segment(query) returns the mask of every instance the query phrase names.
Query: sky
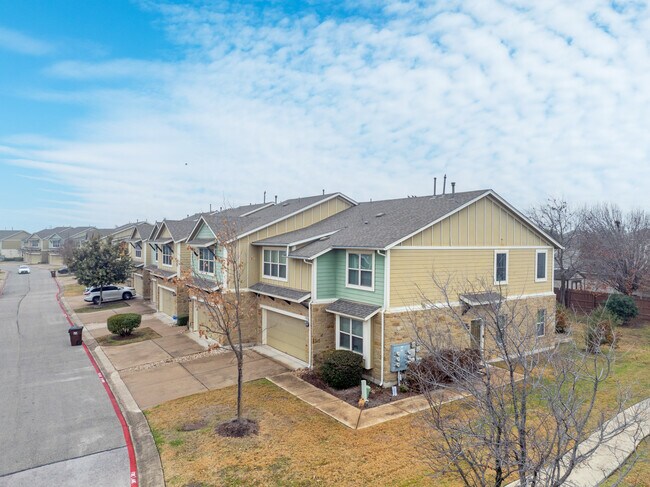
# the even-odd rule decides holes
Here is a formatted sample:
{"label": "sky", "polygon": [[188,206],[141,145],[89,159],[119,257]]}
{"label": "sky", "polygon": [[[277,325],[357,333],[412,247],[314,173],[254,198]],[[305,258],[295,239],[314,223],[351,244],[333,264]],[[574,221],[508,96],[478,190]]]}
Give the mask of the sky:
{"label": "sky", "polygon": [[390,0],[178,2],[103,0],[25,0],[0,3],[0,228],[35,230],[60,225],[116,226],[130,221],[172,219],[219,206],[262,202],[264,192],[282,199],[340,191],[358,201],[432,194],[434,177],[456,182],[457,191],[491,188],[522,211],[551,197],[565,197],[577,206],[606,200],[626,208],[650,208],[650,5],[640,1],[394,1]]}

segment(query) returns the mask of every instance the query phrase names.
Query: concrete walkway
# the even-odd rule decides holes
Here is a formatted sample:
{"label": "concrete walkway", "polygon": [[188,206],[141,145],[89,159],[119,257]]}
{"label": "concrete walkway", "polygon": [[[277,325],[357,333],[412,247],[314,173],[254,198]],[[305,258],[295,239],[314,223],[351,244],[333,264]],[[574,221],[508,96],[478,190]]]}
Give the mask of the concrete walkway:
{"label": "concrete walkway", "polygon": [[[621,465],[633,454],[638,444],[650,434],[650,398],[649,398],[627,409],[610,420],[606,426],[606,431],[612,432],[626,421],[638,414],[640,423],[633,423],[616,436],[598,447],[587,462],[576,467],[570,475],[564,485],[568,487],[590,487],[599,485],[618,470]],[[594,434],[579,446],[579,452],[587,451],[595,446],[598,441],[598,433]],[[507,487],[518,487],[519,481],[510,483]]]}
{"label": "concrete walkway", "polygon": [[[267,378],[273,383],[348,427],[354,429],[362,429],[373,426],[417,412],[427,409],[429,405],[425,397],[420,395],[399,400],[379,406],[367,409],[360,409],[302,380],[289,371],[282,374]],[[442,403],[452,402],[466,396],[446,390],[440,390]]]}

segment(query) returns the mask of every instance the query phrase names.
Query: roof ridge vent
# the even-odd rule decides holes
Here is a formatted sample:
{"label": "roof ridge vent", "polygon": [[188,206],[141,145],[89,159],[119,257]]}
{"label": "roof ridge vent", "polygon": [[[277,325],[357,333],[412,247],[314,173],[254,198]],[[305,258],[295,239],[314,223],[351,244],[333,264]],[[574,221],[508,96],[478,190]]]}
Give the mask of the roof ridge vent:
{"label": "roof ridge vent", "polygon": [[286,202],[282,203],[282,206],[285,207],[289,205],[289,202]]}
{"label": "roof ridge vent", "polygon": [[331,237],[328,235],[323,237],[322,237],[318,240],[321,241],[327,240]]}
{"label": "roof ridge vent", "polygon": [[385,216],[385,212],[381,212],[379,213],[378,213],[374,216],[377,218],[384,216]]}

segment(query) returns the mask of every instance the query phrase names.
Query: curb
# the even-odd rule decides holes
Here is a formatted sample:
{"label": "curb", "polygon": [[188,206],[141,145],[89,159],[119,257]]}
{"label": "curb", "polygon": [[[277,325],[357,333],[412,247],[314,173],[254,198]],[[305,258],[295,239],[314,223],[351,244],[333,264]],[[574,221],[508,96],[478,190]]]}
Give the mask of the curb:
{"label": "curb", "polygon": [[[131,485],[138,487],[155,487],[164,486],[165,482],[160,457],[151,432],[148,422],[116,370],[101,348],[92,336],[86,336],[83,341],[84,348],[109,394],[123,427],[128,450],[131,467]],[[81,323],[81,321],[62,296],[59,280],[55,279],[58,289],[57,300],[70,324]]]}

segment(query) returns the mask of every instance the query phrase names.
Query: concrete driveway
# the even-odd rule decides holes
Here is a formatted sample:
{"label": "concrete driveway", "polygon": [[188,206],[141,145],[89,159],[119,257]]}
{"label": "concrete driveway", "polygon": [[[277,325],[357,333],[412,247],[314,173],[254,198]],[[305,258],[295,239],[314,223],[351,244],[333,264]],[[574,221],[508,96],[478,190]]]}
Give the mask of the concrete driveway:
{"label": "concrete driveway", "polygon": [[0,344],[0,443],[2,450],[0,457],[0,486],[78,486],[82,485],[105,486],[130,485],[129,461],[121,426],[105,390],[82,347],[71,347],[67,331],[68,325],[55,299],[56,285],[45,268],[33,265],[31,275],[16,275],[17,265],[5,263],[1,267],[9,272],[4,292],[0,297],[0,325],[2,336]]}

